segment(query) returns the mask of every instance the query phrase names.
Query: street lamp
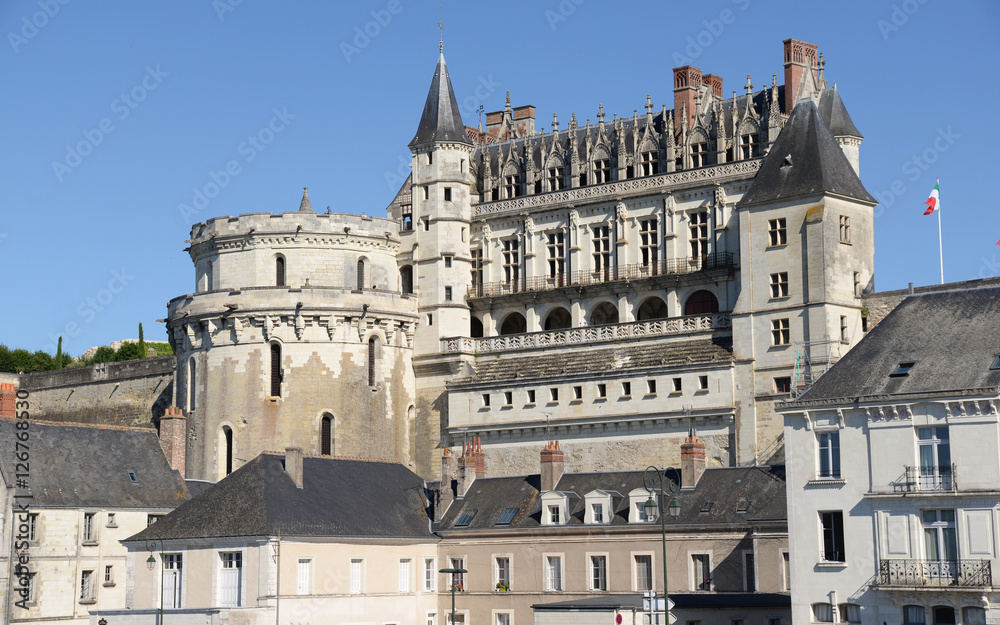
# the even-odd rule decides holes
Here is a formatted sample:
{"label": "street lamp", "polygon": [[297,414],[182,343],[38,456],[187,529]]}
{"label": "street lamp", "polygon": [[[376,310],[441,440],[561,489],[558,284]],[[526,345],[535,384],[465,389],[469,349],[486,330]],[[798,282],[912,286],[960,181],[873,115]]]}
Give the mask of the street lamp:
{"label": "street lamp", "polygon": [[455,625],[455,581],[454,576],[457,574],[462,574],[467,573],[467,570],[462,568],[446,568],[438,570],[441,573],[452,574],[451,593],[452,602],[451,617],[451,625]]}
{"label": "street lamp", "polygon": [[[666,625],[670,625],[670,609],[667,585],[667,570],[665,525],[666,513],[673,518],[677,518],[681,510],[681,506],[676,497],[672,497],[675,491],[671,488],[668,492],[664,487],[664,472],[654,466],[649,466],[643,473],[643,485],[649,493],[649,499],[642,505],[647,519],[657,513],[661,521],[661,530],[663,573],[664,612]],[[671,500],[664,510],[662,505],[668,496],[672,496]],[[654,492],[661,497],[658,502],[654,497]],[[659,490],[656,489],[656,477],[659,481]],[[668,480],[667,484],[673,483]]]}
{"label": "street lamp", "polygon": [[163,579],[164,557],[163,555],[164,551],[163,542],[161,538],[155,536],[145,540],[145,545],[150,554],[146,561],[147,569],[151,571],[154,570],[156,562],[154,555],[157,541],[159,542],[160,550],[161,571],[160,586],[159,618],[157,625],[163,625],[163,600],[164,586]]}

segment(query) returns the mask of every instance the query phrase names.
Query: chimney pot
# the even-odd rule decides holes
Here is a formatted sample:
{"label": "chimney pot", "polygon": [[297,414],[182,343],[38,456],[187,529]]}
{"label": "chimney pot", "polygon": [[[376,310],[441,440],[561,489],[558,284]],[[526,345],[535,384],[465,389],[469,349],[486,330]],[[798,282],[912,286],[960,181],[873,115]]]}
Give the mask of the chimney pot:
{"label": "chimney pot", "polygon": [[693,428],[681,446],[681,484],[682,488],[694,488],[697,484],[705,470],[706,460],[706,448],[703,442],[695,434]]}
{"label": "chimney pot", "polygon": [[550,441],[542,450],[540,456],[540,464],[541,490],[545,492],[554,490],[564,472],[564,454],[560,449],[558,441]]}
{"label": "chimney pot", "polygon": [[181,409],[172,406],[167,408],[160,419],[159,442],[170,467],[180,473],[181,477],[185,478],[186,468],[186,431],[187,421]]}

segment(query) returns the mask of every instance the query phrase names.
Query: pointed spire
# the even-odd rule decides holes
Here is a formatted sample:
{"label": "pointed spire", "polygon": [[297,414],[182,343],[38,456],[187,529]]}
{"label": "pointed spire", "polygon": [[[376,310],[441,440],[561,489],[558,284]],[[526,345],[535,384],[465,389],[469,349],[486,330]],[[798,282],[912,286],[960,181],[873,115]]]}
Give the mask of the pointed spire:
{"label": "pointed spire", "polygon": [[441,52],[434,74],[417,131],[409,146],[414,147],[440,141],[471,144],[466,134],[443,55]]}
{"label": "pointed spire", "polygon": [[304,192],[302,198],[300,205],[299,211],[304,212],[313,212],[308,194],[308,187],[303,187]]}

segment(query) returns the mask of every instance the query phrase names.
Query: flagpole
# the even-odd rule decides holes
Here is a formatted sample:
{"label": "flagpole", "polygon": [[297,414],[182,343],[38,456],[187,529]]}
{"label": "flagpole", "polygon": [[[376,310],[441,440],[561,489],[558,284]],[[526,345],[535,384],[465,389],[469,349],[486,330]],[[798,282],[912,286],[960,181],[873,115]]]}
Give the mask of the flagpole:
{"label": "flagpole", "polygon": [[[938,199],[938,210],[937,210],[939,230],[939,249],[940,271],[941,284],[944,284],[943,255],[942,237],[941,230],[941,222],[940,197]],[[939,189],[939,177],[936,181]]]}

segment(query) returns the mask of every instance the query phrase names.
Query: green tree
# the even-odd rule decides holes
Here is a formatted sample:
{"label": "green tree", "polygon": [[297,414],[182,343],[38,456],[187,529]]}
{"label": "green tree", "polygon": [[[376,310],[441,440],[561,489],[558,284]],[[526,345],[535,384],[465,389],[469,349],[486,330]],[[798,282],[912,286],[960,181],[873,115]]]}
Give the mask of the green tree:
{"label": "green tree", "polygon": [[144,340],[143,329],[142,323],[139,323],[139,339],[138,346],[141,358],[145,358],[147,354],[146,344]]}
{"label": "green tree", "polygon": [[102,346],[97,349],[95,354],[91,360],[91,364],[95,364],[115,361],[116,352],[110,346]]}
{"label": "green tree", "polygon": [[31,372],[36,372],[49,371],[55,369],[55,361],[52,355],[42,350],[37,350],[32,356]]}
{"label": "green tree", "polygon": [[63,368],[62,337],[60,336],[58,340],[57,352],[55,359],[55,369],[59,369]]}
{"label": "green tree", "polygon": [[11,372],[29,372],[33,371],[34,361],[33,355],[25,349],[20,348],[14,350],[11,352],[12,364]]}
{"label": "green tree", "polygon": [[114,361],[121,361],[144,358],[144,354],[141,349],[138,343],[129,341],[122,344],[115,354]]}

